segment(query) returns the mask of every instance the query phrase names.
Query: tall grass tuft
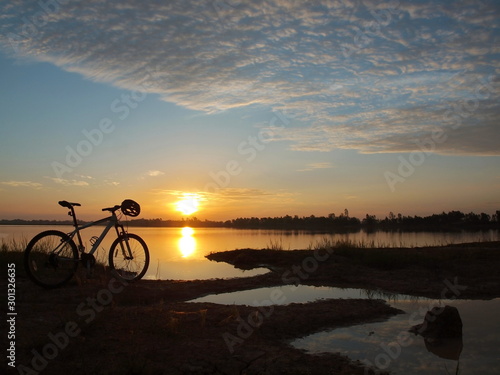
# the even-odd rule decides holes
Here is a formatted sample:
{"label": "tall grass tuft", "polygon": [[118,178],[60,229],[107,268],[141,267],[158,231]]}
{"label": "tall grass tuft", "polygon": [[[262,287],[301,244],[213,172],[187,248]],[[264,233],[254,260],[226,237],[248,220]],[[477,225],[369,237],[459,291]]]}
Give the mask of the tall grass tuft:
{"label": "tall grass tuft", "polygon": [[16,275],[23,276],[25,275],[24,267],[23,263],[24,257],[24,251],[27,245],[28,241],[24,239],[14,239],[6,240],[2,239],[0,243],[0,264],[8,264],[12,263],[16,264]]}
{"label": "tall grass tuft", "polygon": [[[278,239],[271,239],[269,243],[266,247],[267,250],[285,250],[284,246],[283,245],[283,240],[281,237]],[[289,248],[288,249],[289,251]]]}
{"label": "tall grass tuft", "polygon": [[309,250],[333,249],[335,255],[343,257],[354,263],[382,269],[394,269],[417,265],[432,267],[436,262],[435,254],[424,254],[413,249],[405,248],[397,248],[393,246],[379,243],[360,241],[356,242],[349,240],[334,240],[326,237],[307,246]]}
{"label": "tall grass tuft", "polygon": [[19,240],[12,238],[14,239],[6,240],[2,239],[0,243],[0,253],[2,257],[2,260],[16,260],[20,258],[22,263],[22,257],[26,248],[28,241],[24,239]]}
{"label": "tall grass tuft", "polygon": [[321,239],[310,243],[307,248],[309,250],[335,249],[369,249],[376,248],[374,241],[366,242],[361,240],[356,242],[348,239],[340,239],[334,240],[328,237],[324,237]]}

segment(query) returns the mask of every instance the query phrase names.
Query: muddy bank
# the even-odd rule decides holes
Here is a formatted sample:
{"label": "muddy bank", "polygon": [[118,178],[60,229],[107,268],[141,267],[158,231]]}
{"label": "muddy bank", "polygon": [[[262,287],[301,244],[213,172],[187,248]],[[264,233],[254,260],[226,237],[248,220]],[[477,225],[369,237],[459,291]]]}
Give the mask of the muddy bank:
{"label": "muddy bank", "polygon": [[[400,312],[380,300],[328,300],[305,304],[295,304],[254,308],[246,306],[183,302],[183,298],[200,296],[212,291],[228,291],[238,287],[248,287],[250,280],[144,281],[124,286],[110,277],[70,284],[56,290],[43,290],[22,279],[17,280],[16,364],[27,374],[30,369],[42,374],[262,374],[364,374],[364,368],[341,355],[329,354],[318,356],[306,354],[287,345],[288,340],[321,330],[363,322],[384,319]],[[253,286],[258,287],[259,281],[268,282],[263,276],[257,276]],[[2,367],[8,369],[3,359]]]}
{"label": "muddy bank", "polygon": [[341,248],[310,250],[264,250],[243,249],[210,254],[207,258],[214,261],[224,261],[242,269],[249,269],[266,266],[284,283],[299,283],[311,285],[354,287],[369,289],[379,289],[385,292],[407,294],[432,298],[475,298],[486,299],[500,297],[500,242],[487,242],[445,246],[441,247],[406,248]]}

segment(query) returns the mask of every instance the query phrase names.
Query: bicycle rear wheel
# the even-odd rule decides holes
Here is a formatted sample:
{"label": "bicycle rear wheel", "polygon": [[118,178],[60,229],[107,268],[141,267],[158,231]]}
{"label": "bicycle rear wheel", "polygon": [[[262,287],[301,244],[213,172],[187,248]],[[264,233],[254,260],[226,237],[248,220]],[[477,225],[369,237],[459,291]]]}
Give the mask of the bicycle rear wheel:
{"label": "bicycle rear wheel", "polygon": [[[111,246],[109,254],[109,266],[120,278],[129,281],[135,281],[141,279],[147,271],[149,264],[149,252],[146,244],[142,238],[134,234],[125,234],[116,239]],[[128,252],[127,241],[130,248],[130,253]]]}
{"label": "bicycle rear wheel", "polygon": [[35,283],[46,288],[54,288],[62,285],[69,281],[77,270],[79,257],[77,247],[73,240],[66,234],[62,232],[54,230],[38,233],[28,244],[24,256],[24,264],[26,272],[30,279]]}

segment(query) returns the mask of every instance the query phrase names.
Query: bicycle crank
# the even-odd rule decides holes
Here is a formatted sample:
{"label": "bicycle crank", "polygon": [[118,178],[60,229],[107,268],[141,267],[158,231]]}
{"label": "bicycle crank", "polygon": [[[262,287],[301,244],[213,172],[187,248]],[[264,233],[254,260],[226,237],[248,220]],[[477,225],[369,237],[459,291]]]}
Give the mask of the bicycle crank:
{"label": "bicycle crank", "polygon": [[93,277],[94,272],[94,268],[93,268],[96,262],[95,257],[91,254],[86,253],[82,253],[81,256],[81,260],[85,267],[87,272],[86,273],[86,277],[89,279]]}
{"label": "bicycle crank", "polygon": [[91,254],[86,253],[82,253],[81,256],[81,260],[85,267],[87,268],[92,267],[95,265],[96,261],[95,257]]}

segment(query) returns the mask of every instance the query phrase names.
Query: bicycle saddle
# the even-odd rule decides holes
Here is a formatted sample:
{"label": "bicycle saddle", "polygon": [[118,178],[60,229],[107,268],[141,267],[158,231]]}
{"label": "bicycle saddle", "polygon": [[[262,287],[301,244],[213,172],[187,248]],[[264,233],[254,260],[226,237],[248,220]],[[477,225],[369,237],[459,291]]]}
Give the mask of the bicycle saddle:
{"label": "bicycle saddle", "polygon": [[123,213],[124,214],[128,216],[135,217],[139,215],[140,213],[140,205],[136,202],[130,199],[127,199],[123,201],[121,205],[121,209]]}
{"label": "bicycle saddle", "polygon": [[81,204],[77,203],[73,203],[63,200],[65,201],[61,201],[57,202],[63,207],[70,208],[74,206],[81,206]]}

